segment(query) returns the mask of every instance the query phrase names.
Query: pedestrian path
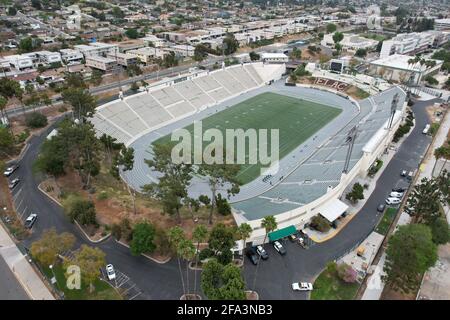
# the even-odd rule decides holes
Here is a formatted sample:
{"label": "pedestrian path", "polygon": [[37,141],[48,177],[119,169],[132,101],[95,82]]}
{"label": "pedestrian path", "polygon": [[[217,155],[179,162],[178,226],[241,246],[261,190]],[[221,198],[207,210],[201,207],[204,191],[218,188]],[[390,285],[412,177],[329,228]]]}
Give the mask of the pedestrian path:
{"label": "pedestrian path", "polygon": [[2,225],[0,225],[0,254],[14,275],[32,300],[56,300],[53,296],[42,280],[16,245],[10,237]]}

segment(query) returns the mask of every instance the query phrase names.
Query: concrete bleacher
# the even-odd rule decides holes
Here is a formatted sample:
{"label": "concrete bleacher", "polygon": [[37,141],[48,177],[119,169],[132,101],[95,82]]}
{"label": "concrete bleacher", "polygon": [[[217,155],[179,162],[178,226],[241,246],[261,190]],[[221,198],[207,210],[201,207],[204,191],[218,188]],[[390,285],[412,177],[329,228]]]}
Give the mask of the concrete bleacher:
{"label": "concrete bleacher", "polygon": [[[281,65],[277,65],[273,68],[257,69],[253,64],[239,65],[217,70],[176,83],[166,83],[159,87],[150,88],[151,91],[127,97],[123,100],[119,100],[108,103],[98,108],[95,116],[90,119],[99,135],[105,133],[114,137],[120,141],[126,143],[148,132],[161,127],[169,123],[185,117],[237,95],[262,85],[267,77],[267,72],[277,69],[284,69]],[[264,75],[260,75],[258,70],[263,70]]]}

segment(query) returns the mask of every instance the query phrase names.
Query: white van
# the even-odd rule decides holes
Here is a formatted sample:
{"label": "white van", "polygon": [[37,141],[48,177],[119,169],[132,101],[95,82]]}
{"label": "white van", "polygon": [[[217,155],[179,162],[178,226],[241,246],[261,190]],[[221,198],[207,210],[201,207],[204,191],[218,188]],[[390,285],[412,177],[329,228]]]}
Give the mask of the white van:
{"label": "white van", "polygon": [[422,133],[424,134],[428,134],[430,128],[430,124],[427,124],[423,130]]}

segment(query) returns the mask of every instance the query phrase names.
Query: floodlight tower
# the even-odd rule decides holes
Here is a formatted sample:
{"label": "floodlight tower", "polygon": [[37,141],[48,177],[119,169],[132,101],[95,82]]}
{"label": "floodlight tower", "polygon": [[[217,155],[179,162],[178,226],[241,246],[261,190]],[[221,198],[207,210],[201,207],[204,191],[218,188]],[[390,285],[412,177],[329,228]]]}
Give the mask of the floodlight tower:
{"label": "floodlight tower", "polygon": [[355,126],[351,128],[347,135],[345,142],[348,144],[348,148],[345,161],[344,168],[342,172],[346,174],[348,173],[349,164],[351,159],[351,156],[353,148],[357,135],[357,127],[355,124]]}
{"label": "floodlight tower", "polygon": [[394,118],[394,117],[398,103],[399,99],[398,97],[398,93],[396,93],[393,97],[391,104],[391,112],[390,117],[388,121],[388,125],[387,129],[390,130],[392,127],[393,122]]}

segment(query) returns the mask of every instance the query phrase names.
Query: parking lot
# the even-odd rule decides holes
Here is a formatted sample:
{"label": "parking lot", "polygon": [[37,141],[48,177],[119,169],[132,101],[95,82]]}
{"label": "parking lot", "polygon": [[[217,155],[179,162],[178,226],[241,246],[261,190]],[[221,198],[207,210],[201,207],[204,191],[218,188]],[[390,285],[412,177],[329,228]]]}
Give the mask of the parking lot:
{"label": "parking lot", "polygon": [[144,299],[142,290],[131,280],[129,276],[117,269],[115,269],[115,274],[116,276],[114,280],[109,280],[106,274],[106,272],[102,267],[102,278],[109,283],[115,288],[117,289],[124,299],[129,300],[139,300]]}

